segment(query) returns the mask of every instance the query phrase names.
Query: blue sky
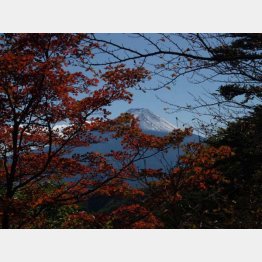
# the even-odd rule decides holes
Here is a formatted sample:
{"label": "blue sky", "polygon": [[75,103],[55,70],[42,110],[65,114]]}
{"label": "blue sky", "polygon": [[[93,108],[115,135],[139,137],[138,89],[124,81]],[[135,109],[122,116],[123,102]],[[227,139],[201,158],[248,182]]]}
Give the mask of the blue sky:
{"label": "blue sky", "polygon": [[[130,108],[148,108],[154,113],[166,119],[173,124],[177,124],[176,118],[178,118],[178,123],[180,126],[184,123],[190,125],[190,124],[195,116],[193,114],[186,112],[171,113],[167,113],[164,109],[168,107],[168,105],[159,100],[158,97],[162,100],[167,101],[174,104],[181,105],[189,104],[194,102],[192,97],[189,92],[197,96],[203,95],[204,92],[203,87],[207,88],[210,90],[216,90],[218,85],[213,83],[205,83],[200,85],[196,85],[191,83],[184,78],[181,78],[172,88],[171,90],[166,89],[162,89],[157,91],[148,91],[145,93],[139,90],[132,89],[133,97],[133,102],[130,104],[123,102],[114,102],[110,108],[113,118],[121,113],[126,111]],[[152,80],[154,81],[150,81],[152,86],[157,84],[157,79]],[[208,117],[201,117],[206,120]]]}
{"label": "blue sky", "polygon": [[[195,116],[193,114],[185,112],[173,113],[172,114],[168,113],[163,109],[167,107],[167,105],[160,101],[157,96],[164,100],[174,104],[184,105],[188,103],[189,104],[194,102],[192,97],[189,92],[197,96],[203,96],[204,92],[203,88],[210,90],[213,92],[219,87],[219,83],[209,82],[205,82],[201,84],[194,84],[185,77],[182,77],[177,80],[175,84],[171,86],[171,90],[165,89],[161,89],[157,91],[148,91],[145,93],[140,90],[132,89],[133,97],[133,101],[131,104],[120,102],[113,103],[110,109],[112,113],[112,117],[118,116],[121,113],[126,111],[130,108],[148,108],[154,113],[166,119],[170,122],[176,125],[182,126],[183,123],[187,125],[192,125],[192,120]],[[108,40],[112,39],[115,42],[141,50],[144,50],[150,48],[137,38],[131,38],[126,36],[126,34],[97,34],[97,37],[102,38]],[[147,86],[153,88],[158,87],[160,79],[154,78],[144,84]],[[156,35],[150,33],[150,37],[154,38]],[[208,120],[208,117],[201,117],[205,120]],[[180,45],[184,44],[178,39]]]}

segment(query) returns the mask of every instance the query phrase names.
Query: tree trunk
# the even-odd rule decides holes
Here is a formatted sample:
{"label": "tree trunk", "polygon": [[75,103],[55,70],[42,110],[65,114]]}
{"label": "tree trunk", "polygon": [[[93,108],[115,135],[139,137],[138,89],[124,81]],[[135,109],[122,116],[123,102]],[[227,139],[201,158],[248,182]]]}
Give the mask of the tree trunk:
{"label": "tree trunk", "polygon": [[5,229],[9,229],[10,227],[9,211],[9,208],[7,207],[5,208],[4,208],[2,220],[2,228]]}

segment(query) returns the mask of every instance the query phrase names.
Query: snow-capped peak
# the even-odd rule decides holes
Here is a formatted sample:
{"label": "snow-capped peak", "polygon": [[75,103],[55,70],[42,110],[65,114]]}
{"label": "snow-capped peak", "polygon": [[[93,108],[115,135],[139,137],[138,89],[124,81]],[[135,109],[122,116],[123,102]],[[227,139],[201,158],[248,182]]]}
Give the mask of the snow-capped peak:
{"label": "snow-capped peak", "polygon": [[133,114],[135,117],[139,119],[140,126],[142,130],[146,130],[162,132],[170,132],[176,128],[173,124],[170,123],[166,120],[156,115],[149,110],[145,108],[132,108],[127,111],[127,113]]}

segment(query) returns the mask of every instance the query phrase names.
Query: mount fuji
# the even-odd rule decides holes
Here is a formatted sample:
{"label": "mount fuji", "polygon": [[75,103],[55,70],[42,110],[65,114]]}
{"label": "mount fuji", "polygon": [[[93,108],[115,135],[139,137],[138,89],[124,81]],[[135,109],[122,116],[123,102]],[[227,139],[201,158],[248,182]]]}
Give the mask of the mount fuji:
{"label": "mount fuji", "polygon": [[149,110],[144,108],[135,108],[127,110],[129,111],[126,112],[134,115],[135,118],[138,118],[140,125],[141,129],[144,131],[154,131],[159,132],[168,133],[172,131],[178,127],[175,127],[175,126],[164,119],[154,114]]}
{"label": "mount fuji", "polygon": [[[158,136],[162,136],[166,135],[170,132],[177,128],[177,127],[170,123],[166,120],[156,115],[149,110],[144,108],[134,108],[129,110],[126,112],[132,114],[138,119],[141,128],[145,133]],[[136,162],[136,166],[141,169],[145,168],[164,169],[169,169],[175,165],[179,155],[182,153],[181,149],[175,149],[171,148],[165,152],[160,152],[149,158],[145,160],[141,160]],[[111,151],[116,151],[123,150],[119,139],[107,139],[109,140],[104,142],[93,144],[91,144],[88,148],[82,147],[75,148],[74,153],[83,154],[87,152],[91,152],[108,153]],[[190,136],[185,137],[183,143],[185,144],[191,142],[199,142],[200,138],[198,135],[193,134]],[[152,151],[148,151],[148,155],[152,155],[155,151],[150,150]]]}

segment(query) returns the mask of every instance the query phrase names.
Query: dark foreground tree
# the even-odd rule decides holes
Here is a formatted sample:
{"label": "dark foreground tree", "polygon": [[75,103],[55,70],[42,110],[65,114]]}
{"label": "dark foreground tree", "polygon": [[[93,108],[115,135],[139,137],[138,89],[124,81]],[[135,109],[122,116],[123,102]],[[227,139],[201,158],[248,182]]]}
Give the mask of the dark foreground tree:
{"label": "dark foreground tree", "polygon": [[221,197],[225,197],[221,203],[221,210],[217,210],[218,214],[223,212],[223,208],[226,208],[228,212],[227,217],[220,217],[224,219],[219,219],[221,224],[220,227],[243,228],[262,228],[261,220],[262,216],[261,208],[262,176],[262,167],[261,163],[262,157],[262,113],[261,106],[257,106],[250,115],[240,119],[234,123],[230,123],[226,129],[222,129],[218,134],[209,139],[209,144],[216,146],[226,144],[230,146],[234,152],[233,156],[225,161],[221,161],[218,167],[221,170],[228,181],[228,184],[223,187]]}

